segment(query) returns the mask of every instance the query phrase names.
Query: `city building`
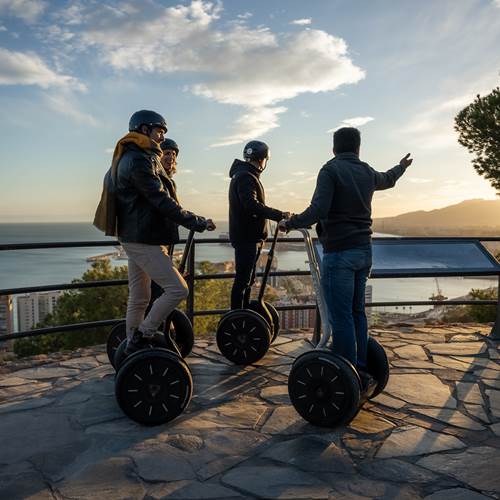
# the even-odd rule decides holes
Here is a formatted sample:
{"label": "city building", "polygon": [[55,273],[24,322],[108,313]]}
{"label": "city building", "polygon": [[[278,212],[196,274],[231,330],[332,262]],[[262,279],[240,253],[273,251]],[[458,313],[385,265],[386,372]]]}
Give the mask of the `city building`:
{"label": "city building", "polygon": [[11,295],[6,295],[4,296],[0,296],[0,335],[10,334],[13,330],[13,303]]}
{"label": "city building", "polygon": [[21,295],[17,297],[17,307],[18,329],[21,331],[31,330],[38,324],[43,321],[48,314],[52,313],[57,302],[62,293],[61,291],[51,291],[49,292],[38,292]]}

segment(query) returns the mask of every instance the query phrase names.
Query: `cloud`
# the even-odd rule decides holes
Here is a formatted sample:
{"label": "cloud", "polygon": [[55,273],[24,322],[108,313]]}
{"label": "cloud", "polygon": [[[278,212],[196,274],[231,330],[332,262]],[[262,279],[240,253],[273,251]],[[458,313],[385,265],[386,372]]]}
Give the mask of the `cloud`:
{"label": "cloud", "polygon": [[310,18],[303,18],[301,19],[297,19],[290,22],[289,24],[294,25],[304,26],[305,25],[309,25],[312,23],[312,19]]}
{"label": "cloud", "polygon": [[0,32],[6,32],[7,30],[7,28],[5,26],[1,25],[0,26]]}
{"label": "cloud", "polygon": [[279,127],[278,115],[285,112],[288,109],[284,107],[264,107],[260,108],[249,108],[247,113],[246,113],[236,120],[236,126],[234,132],[219,142],[212,144],[211,147],[219,147],[242,143],[242,142],[260,137],[270,130]]}
{"label": "cloud", "polygon": [[33,53],[27,53],[11,51],[0,47],[0,85],[36,85],[46,89],[50,87],[72,87],[79,90],[83,90],[86,88],[74,78],[70,76],[59,74],[50,69],[40,57]]}
{"label": "cloud", "polygon": [[81,110],[75,95],[72,91],[68,91],[58,90],[58,93],[53,92],[47,93],[44,97],[46,103],[52,110],[69,117],[76,122],[96,127],[98,124],[97,120],[89,114]]}
{"label": "cloud", "polygon": [[357,117],[349,118],[342,120],[341,124],[334,128],[327,130],[327,133],[331,133],[337,130],[342,127],[360,127],[374,120],[374,118],[369,116],[363,116]]}
{"label": "cloud", "polygon": [[457,135],[454,129],[454,118],[457,112],[468,104],[473,101],[476,93],[467,93],[442,101],[435,101],[427,103],[423,109],[415,114],[413,118],[409,119],[406,125],[399,130],[398,134],[405,136],[410,143],[423,149],[430,149],[432,150],[443,149],[451,146],[456,147],[457,143]]}
{"label": "cloud", "polygon": [[29,23],[36,21],[38,17],[42,14],[48,4],[40,0],[0,0],[0,14],[5,13],[12,16],[20,18]]}
{"label": "cloud", "polygon": [[244,14],[240,14],[236,17],[239,19],[248,19],[252,17],[254,15],[250,12],[245,12]]}
{"label": "cloud", "polygon": [[225,23],[223,29],[217,26],[223,3],[194,0],[190,4],[166,7],[150,4],[132,16],[122,14],[128,3],[112,9],[102,7],[85,13],[92,18],[86,22],[79,34],[79,42],[89,50],[94,49],[102,62],[117,71],[131,71],[139,73],[171,74],[177,72],[190,72],[198,81],[187,88],[194,94],[224,104],[230,104],[245,108],[243,114],[237,121],[233,131],[211,146],[230,145],[261,136],[279,125],[278,115],[287,110],[280,103],[304,93],[331,92],[343,85],[356,83],[365,77],[365,72],[351,61],[345,41],[324,31],[308,29],[290,33],[274,33],[267,27],[250,28],[243,22]]}
{"label": "cloud", "polygon": [[410,177],[406,179],[411,183],[418,184],[423,184],[432,182],[432,179]]}

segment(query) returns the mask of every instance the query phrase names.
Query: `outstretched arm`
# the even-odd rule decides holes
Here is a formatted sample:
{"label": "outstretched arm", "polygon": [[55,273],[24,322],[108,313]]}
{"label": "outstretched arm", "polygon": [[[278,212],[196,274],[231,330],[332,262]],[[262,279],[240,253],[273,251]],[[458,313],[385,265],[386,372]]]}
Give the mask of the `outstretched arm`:
{"label": "outstretched arm", "polygon": [[398,165],[389,170],[385,172],[379,172],[374,170],[375,176],[375,190],[383,190],[388,189],[393,187],[398,179],[403,175],[406,170],[411,164],[413,160],[410,157],[410,152],[405,157],[401,159]]}

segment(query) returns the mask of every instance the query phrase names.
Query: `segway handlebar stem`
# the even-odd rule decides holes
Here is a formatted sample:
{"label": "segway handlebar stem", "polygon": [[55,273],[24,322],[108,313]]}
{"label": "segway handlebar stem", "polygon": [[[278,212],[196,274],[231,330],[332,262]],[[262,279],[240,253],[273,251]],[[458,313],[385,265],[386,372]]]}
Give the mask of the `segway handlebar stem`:
{"label": "segway handlebar stem", "polygon": [[317,253],[310,234],[307,229],[297,229],[303,236],[309,264],[312,279],[313,289],[315,293],[321,321],[322,332],[320,340],[316,347],[317,348],[325,348],[332,335],[331,328],[328,316],[328,308],[322,289],[320,280],[321,276]]}
{"label": "segway handlebar stem", "polygon": [[188,235],[182,256],[181,261],[178,268],[179,273],[182,275],[184,272],[189,255],[190,254],[193,243],[195,232],[194,230],[190,230]]}
{"label": "segway handlebar stem", "polygon": [[260,290],[259,288],[258,300],[261,301],[263,300],[265,289],[267,282],[268,276],[271,269],[272,263],[274,256],[274,251],[276,246],[279,233],[278,225],[276,227],[268,254],[266,265],[262,279]]}

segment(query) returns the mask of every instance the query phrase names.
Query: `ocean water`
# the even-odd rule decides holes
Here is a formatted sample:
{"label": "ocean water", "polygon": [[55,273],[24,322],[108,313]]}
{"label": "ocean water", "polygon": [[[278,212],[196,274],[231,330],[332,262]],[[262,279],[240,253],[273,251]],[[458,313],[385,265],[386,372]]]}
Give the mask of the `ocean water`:
{"label": "ocean water", "polygon": [[[80,277],[90,265],[85,258],[110,252],[115,250],[113,246],[59,249],[0,251],[0,289],[53,284],[68,283],[73,279]],[[110,241],[114,239],[107,237],[89,223],[27,223],[25,224],[0,224],[0,244],[13,243],[27,243],[69,241]],[[431,278],[415,278],[411,279],[387,279],[371,280],[374,301],[409,300],[427,300],[429,296],[437,291],[436,279]],[[438,284],[443,294],[449,298],[453,298],[465,295],[472,288],[484,288],[496,285],[497,278],[439,278]],[[196,261],[207,260],[214,262],[219,262],[233,259],[233,249],[228,245],[216,243],[196,246]],[[278,244],[276,256],[279,270],[308,270],[305,251],[281,251]],[[197,234],[196,239],[217,237],[228,230],[228,222],[219,222],[217,230],[212,233]],[[412,307],[413,312],[425,309],[425,307]],[[116,260],[114,264],[127,264],[122,260]],[[188,232],[183,232],[180,236],[185,236]]]}

